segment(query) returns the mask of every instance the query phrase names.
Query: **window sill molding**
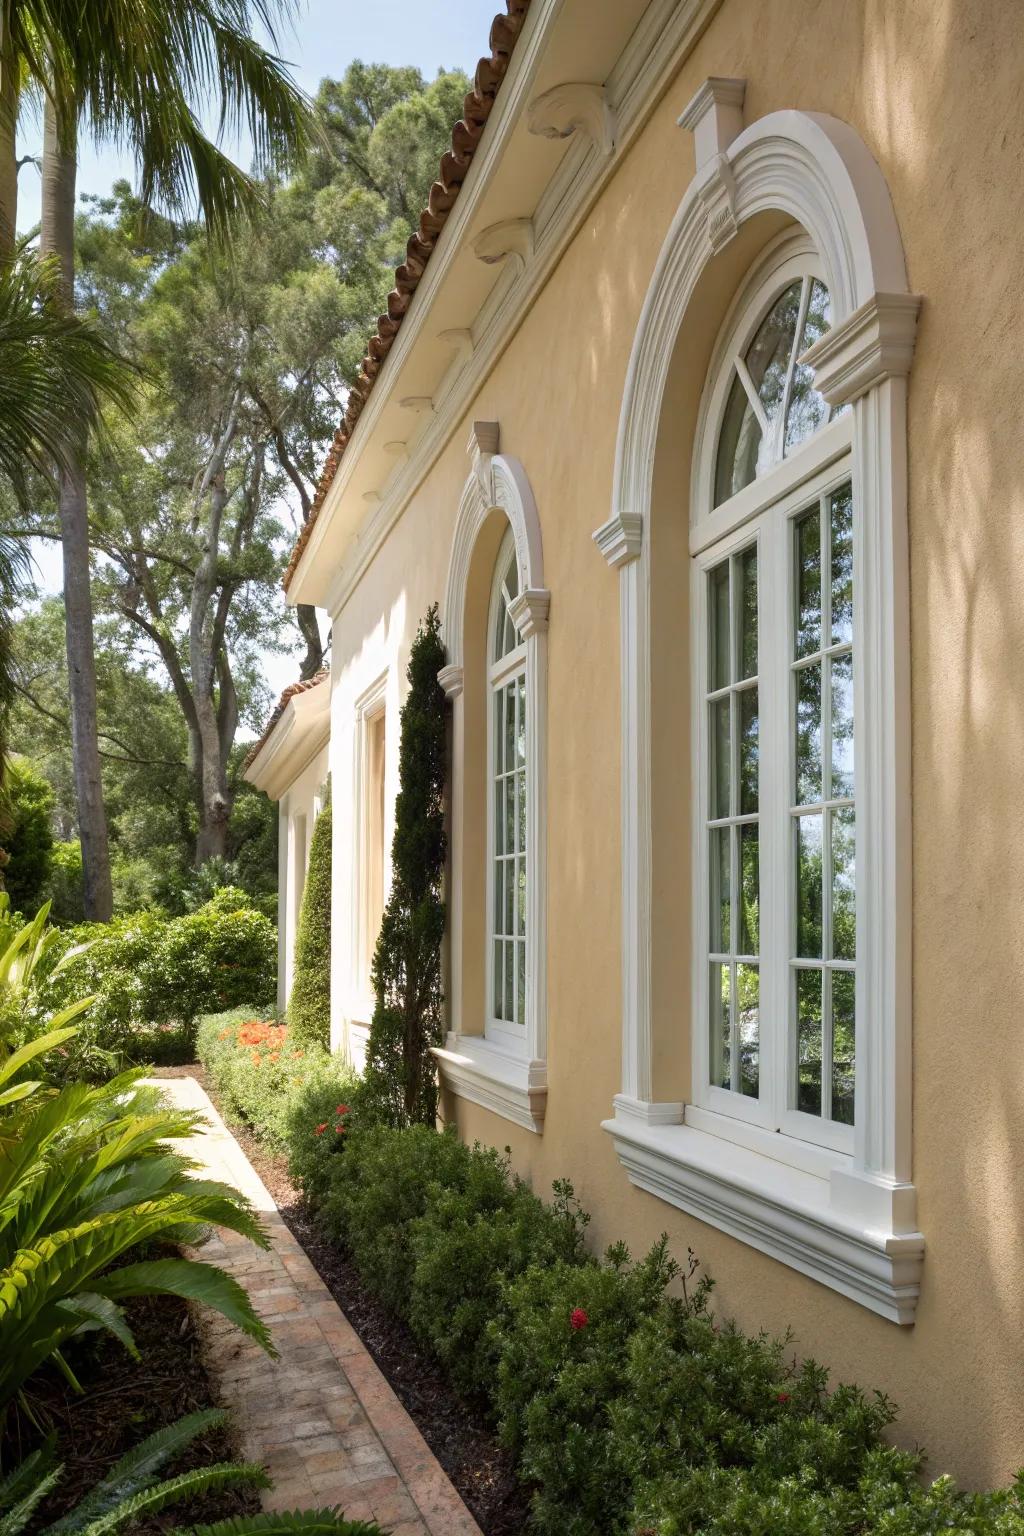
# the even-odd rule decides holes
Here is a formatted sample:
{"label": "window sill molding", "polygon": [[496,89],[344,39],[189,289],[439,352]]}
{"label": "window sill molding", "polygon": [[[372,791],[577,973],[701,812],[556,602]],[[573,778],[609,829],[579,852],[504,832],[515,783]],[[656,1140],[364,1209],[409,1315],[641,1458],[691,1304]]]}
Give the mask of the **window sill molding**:
{"label": "window sill molding", "polygon": [[457,1096],[487,1109],[531,1132],[542,1133],[547,1101],[547,1062],[510,1052],[483,1037],[449,1034],[444,1047],[431,1047],[445,1085]]}
{"label": "window sill molding", "polygon": [[666,1123],[670,1106],[627,1105],[619,1096],[614,1119],[603,1121],[631,1183],[840,1293],[890,1321],[906,1326],[914,1322],[924,1256],[924,1238],[919,1231],[905,1229],[913,1218],[913,1189],[907,1185],[884,1187],[853,1172],[836,1170],[827,1178],[805,1172],[691,1125]]}

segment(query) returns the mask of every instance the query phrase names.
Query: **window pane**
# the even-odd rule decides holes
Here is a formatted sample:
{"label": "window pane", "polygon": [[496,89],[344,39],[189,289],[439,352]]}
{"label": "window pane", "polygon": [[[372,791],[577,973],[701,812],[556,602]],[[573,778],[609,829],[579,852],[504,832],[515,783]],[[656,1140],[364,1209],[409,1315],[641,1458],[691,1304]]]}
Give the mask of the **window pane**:
{"label": "window pane", "polygon": [[514,923],[514,860],[506,860],[504,876],[504,921],[503,932],[506,936],[514,934],[515,930]]}
{"label": "window pane", "polygon": [[836,645],[853,643],[853,513],[852,490],[848,484],[831,496],[831,619],[832,643]]}
{"label": "window pane", "polygon": [[854,792],[853,655],[848,654],[831,659],[831,794],[833,798],[851,798]]}
{"label": "window pane", "polygon": [[514,960],[514,943],[506,942],[503,947],[504,959],[504,998],[505,1006],[502,1018],[508,1022],[514,1022],[514,982],[513,978]]}
{"label": "window pane", "polygon": [[517,1001],[516,1020],[521,1023],[525,1021],[525,986],[526,952],[525,940],[521,939],[516,942],[517,968]]}
{"label": "window pane", "polygon": [[509,555],[503,579],[503,584],[508,594],[509,603],[514,601],[519,592],[517,555],[513,546]]}
{"label": "window pane", "polygon": [[502,691],[505,703],[504,762],[506,773],[514,766],[515,740],[516,731],[515,720],[515,683],[506,686]]}
{"label": "window pane", "polygon": [[713,828],[710,833],[711,847],[710,863],[711,885],[710,937],[710,952],[722,954],[730,952],[730,920],[731,828]]}
{"label": "window pane", "polygon": [[503,712],[503,699],[501,689],[494,694],[494,774],[500,775],[504,768],[502,747],[503,743],[503,732],[502,728]]}
{"label": "window pane", "polygon": [[498,934],[502,931],[502,915],[504,911],[504,873],[505,865],[503,859],[497,858],[494,864],[494,892],[492,924],[493,922],[493,933]]}
{"label": "window pane", "polygon": [[740,1068],[739,1092],[757,1098],[759,1091],[759,973],[757,967],[739,963],[737,967],[737,1023],[739,1036]]}
{"label": "window pane", "polygon": [[822,818],[820,814],[797,817],[797,955],[801,958],[820,958],[822,954]]}
{"label": "window pane", "polygon": [[821,687],[822,666],[820,662],[799,669],[796,674],[797,705],[796,714],[796,805],[810,805],[819,802],[822,797]]}
{"label": "window pane", "polygon": [[833,1062],[832,1069],[832,1120],[852,1125],[854,1120],[855,1070],[855,977],[853,972],[833,971],[831,977],[832,997]]}
{"label": "window pane", "polygon": [[739,952],[748,955],[757,955],[759,951],[759,832],[757,824],[746,824],[739,829],[740,841],[740,921]]}
{"label": "window pane", "polygon": [[496,939],[493,945],[493,1016],[500,1020],[503,1016],[503,967],[502,944],[500,940]]}
{"label": "window pane", "polygon": [[717,453],[714,502],[717,507],[755,479],[762,435],[760,425],[738,376],[733,379],[724,415]]}
{"label": "window pane", "polygon": [[831,841],[832,845],[832,954],[835,959],[851,961],[855,959],[856,926],[855,919],[855,813],[852,807],[837,810],[832,813]]}
{"label": "window pane", "polygon": [[710,1072],[712,1084],[725,1088],[731,1087],[730,970],[728,965],[712,964],[710,968],[710,999],[711,1003],[710,1022]]}
{"label": "window pane", "polygon": [[822,974],[819,970],[797,970],[796,975],[797,1019],[797,1108],[806,1113],[819,1115],[821,1111],[822,1035],[821,993]]}
{"label": "window pane", "polygon": [[506,853],[512,853],[515,848],[515,775],[508,775],[503,782],[503,788],[505,808],[505,823],[504,844]]}
{"label": "window pane", "polygon": [[503,780],[499,778],[495,781],[494,790],[495,844],[495,855],[500,856],[505,850],[505,816]]}
{"label": "window pane", "polygon": [[759,736],[758,691],[755,687],[746,689],[739,693],[740,775],[740,814],[752,814],[758,811],[759,769]]}
{"label": "window pane", "polygon": [[797,657],[814,653],[821,648],[821,555],[820,542],[821,532],[819,511],[815,510],[799,520],[796,526],[796,586],[797,604],[795,653]]}
{"label": "window pane", "polygon": [[526,754],[525,673],[517,677],[515,685],[517,696],[517,734],[516,738],[517,750],[517,762],[521,765],[525,764]]}
{"label": "window pane", "polygon": [[[828,420],[829,410],[827,403],[814,386],[814,375],[810,368],[797,362],[794,371],[786,424],[785,447],[787,453],[810,436]],[[830,302],[827,287],[817,279],[812,279],[807,313],[798,351],[800,356],[830,328]]]}
{"label": "window pane", "polygon": [[526,797],[526,776],[524,771],[520,771],[515,776],[517,808],[517,851],[521,852],[525,851],[526,845],[527,818]]}
{"label": "window pane", "polygon": [[740,678],[749,678],[758,673],[758,597],[757,574],[757,550],[753,547],[743,552],[739,559],[740,589],[740,635],[739,648]]}
{"label": "window pane", "polygon": [[728,685],[731,679],[730,644],[729,563],[724,561],[709,573],[708,582],[709,616],[709,691],[715,691]]}
{"label": "window pane", "polygon": [[[770,425],[774,426],[782,410],[790,360],[794,348],[803,282],[797,279],[778,299],[755,336],[746,354],[745,361],[752,381],[761,401]],[[767,463],[761,463],[759,469],[770,467]]]}
{"label": "window pane", "polygon": [[716,819],[730,815],[730,768],[731,764],[730,745],[730,698],[727,696],[710,704],[711,718],[711,818]]}
{"label": "window pane", "polygon": [[518,930],[519,934],[525,934],[526,916],[527,883],[526,872],[526,861],[524,857],[517,861],[517,892]]}

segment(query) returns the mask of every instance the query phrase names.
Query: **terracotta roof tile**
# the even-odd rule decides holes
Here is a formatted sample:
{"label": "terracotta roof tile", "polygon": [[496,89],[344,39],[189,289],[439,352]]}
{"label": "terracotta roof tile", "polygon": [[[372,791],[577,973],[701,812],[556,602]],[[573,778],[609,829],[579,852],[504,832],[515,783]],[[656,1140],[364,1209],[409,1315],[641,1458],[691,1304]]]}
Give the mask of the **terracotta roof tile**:
{"label": "terracotta roof tile", "polygon": [[463,183],[528,12],[530,0],[505,0],[506,11],[495,16],[490,33],[490,54],[479,59],[472,89],[464,99],[462,118],[453,126],[450,148],[441,159],[438,179],[433,183],[417,229],[409,239],[405,262],[396,270],[395,285],[387,300],[387,313],[378,318],[376,334],[372,336],[358,376],[350,392],[344,417],[334,436],[319,481],[309,517],[300,532],[283,577],[284,589],[288,588],[349,440],[384,362]]}
{"label": "terracotta roof tile", "polygon": [[328,679],[330,675],[329,670],[324,669],[309,679],[297,681],[284,689],[261,734],[246,757],[243,764],[243,772],[250,767],[266,744],[291,699],[319,685]]}

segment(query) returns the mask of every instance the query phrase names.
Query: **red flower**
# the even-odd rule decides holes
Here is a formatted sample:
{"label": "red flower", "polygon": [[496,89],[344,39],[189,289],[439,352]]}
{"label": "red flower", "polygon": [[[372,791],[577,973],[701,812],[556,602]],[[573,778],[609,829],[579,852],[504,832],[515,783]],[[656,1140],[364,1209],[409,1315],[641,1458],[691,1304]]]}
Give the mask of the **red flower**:
{"label": "red flower", "polygon": [[325,1122],[320,1124],[316,1128],[316,1133],[318,1136],[323,1134],[327,1127],[327,1123]]}
{"label": "red flower", "polygon": [[339,1115],[343,1115],[349,1113],[349,1107],[344,1104],[338,1104],[336,1112]]}
{"label": "red flower", "polygon": [[589,1321],[588,1315],[584,1309],[577,1307],[573,1309],[570,1318],[570,1325],[573,1331],[578,1331],[584,1328],[588,1325]]}
{"label": "red flower", "polygon": [[777,1395],[777,1401],[781,1404],[787,1404],[790,1400],[790,1394],[784,1391],[780,1391]]}
{"label": "red flower", "polygon": [[342,1124],[337,1124],[335,1128],[337,1134],[341,1135],[345,1135],[345,1128]]}

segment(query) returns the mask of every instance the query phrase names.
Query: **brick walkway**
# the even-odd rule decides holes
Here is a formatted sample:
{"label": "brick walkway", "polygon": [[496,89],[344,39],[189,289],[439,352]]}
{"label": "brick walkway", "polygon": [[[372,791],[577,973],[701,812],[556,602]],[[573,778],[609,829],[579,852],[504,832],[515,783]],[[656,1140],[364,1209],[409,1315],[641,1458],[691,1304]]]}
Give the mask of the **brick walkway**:
{"label": "brick walkway", "polygon": [[270,1328],[281,1359],[275,1361],[213,1313],[208,1328],[210,1368],[219,1383],[222,1401],[233,1410],[246,1458],[265,1464],[276,1485],[263,1499],[268,1511],[339,1505],[350,1519],[376,1520],[396,1536],[480,1536],[479,1529],[417,1429],[280,1216],[270,1195],[195,1078],[180,1078],[155,1083],[178,1108],[201,1110],[212,1129],[187,1145],[209,1176],[238,1187],[261,1213],[272,1243],[266,1254],[232,1233],[215,1234],[198,1253],[231,1272],[244,1286]]}

